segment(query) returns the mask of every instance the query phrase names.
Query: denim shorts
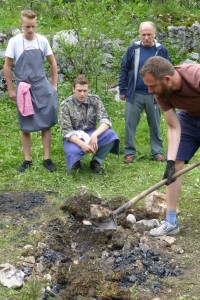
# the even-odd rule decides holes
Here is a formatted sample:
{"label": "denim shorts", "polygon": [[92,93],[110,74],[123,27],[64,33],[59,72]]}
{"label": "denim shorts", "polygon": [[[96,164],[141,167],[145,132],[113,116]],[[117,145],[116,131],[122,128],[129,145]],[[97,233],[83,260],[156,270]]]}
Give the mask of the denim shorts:
{"label": "denim shorts", "polygon": [[194,117],[188,114],[187,112],[183,111],[177,111],[177,115],[181,126],[181,137],[179,146],[176,159],[177,160],[185,161],[185,163],[188,163],[190,159],[194,156],[195,152],[199,149],[200,145],[200,117]]}

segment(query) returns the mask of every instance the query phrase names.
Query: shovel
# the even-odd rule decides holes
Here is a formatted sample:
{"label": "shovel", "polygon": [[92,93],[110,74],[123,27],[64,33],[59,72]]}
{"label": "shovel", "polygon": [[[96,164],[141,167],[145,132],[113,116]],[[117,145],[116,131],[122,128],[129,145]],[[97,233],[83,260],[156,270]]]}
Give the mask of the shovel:
{"label": "shovel", "polygon": [[[142,192],[115,210],[113,211],[107,208],[97,204],[91,204],[90,208],[91,220],[92,224],[94,225],[100,229],[116,229],[117,227],[117,223],[115,217],[137,202],[142,199],[149,194],[167,183],[167,179],[164,179]],[[200,165],[200,161],[198,161],[194,163],[175,173],[172,178],[176,178],[188,172],[196,167]]]}

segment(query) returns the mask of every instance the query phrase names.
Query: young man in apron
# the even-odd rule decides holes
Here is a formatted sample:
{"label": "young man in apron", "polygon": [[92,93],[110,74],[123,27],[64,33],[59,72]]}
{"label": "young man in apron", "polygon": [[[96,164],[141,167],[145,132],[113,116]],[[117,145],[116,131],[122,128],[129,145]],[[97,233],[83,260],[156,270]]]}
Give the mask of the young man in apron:
{"label": "young man in apron", "polygon": [[[56,170],[56,167],[50,158],[51,142],[51,127],[55,125],[58,121],[57,112],[57,64],[49,43],[46,37],[36,33],[36,25],[37,17],[33,11],[24,10],[21,14],[21,19],[22,33],[15,36],[10,39],[6,50],[5,57],[4,72],[9,95],[11,99],[17,101],[17,106],[18,116],[21,133],[21,138],[24,155],[24,160],[20,167],[16,170],[19,172],[23,172],[32,165],[31,152],[31,132],[41,131],[44,154],[43,166],[51,172]],[[47,79],[44,69],[43,64],[45,57],[46,57],[50,65],[51,73],[51,84]],[[15,64],[14,68],[14,72],[16,79],[16,92],[12,82],[12,68],[13,63]]]}

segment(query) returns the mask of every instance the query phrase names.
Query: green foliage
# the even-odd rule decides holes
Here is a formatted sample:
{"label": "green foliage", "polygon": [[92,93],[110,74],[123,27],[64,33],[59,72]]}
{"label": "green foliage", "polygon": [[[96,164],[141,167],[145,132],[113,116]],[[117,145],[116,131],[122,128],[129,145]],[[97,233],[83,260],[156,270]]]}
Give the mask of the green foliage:
{"label": "green foliage", "polygon": [[[98,82],[99,80],[107,82],[110,76],[109,72],[105,72],[102,65],[102,61],[104,58],[105,41],[109,38],[110,34],[107,30],[108,26],[113,27],[112,22],[114,22],[113,12],[115,9],[114,5],[110,6],[111,1],[103,1],[97,5],[90,1],[80,1],[78,0],[72,4],[70,3],[65,4],[63,9],[65,17],[68,21],[70,30],[74,33],[74,36],[78,41],[75,46],[73,45],[66,44],[64,40],[60,39],[61,52],[57,55],[58,61],[60,57],[65,65],[71,64],[70,70],[65,69],[66,78],[72,79],[78,74],[85,74],[88,78],[96,83],[96,91],[98,91]],[[112,46],[111,52],[115,58],[116,56],[117,49]],[[114,68],[111,73],[115,73]],[[101,34],[99,30],[101,27]]]}
{"label": "green foliage", "polygon": [[4,64],[4,58],[0,58],[0,69],[2,69]]}
{"label": "green foliage", "polygon": [[172,64],[174,65],[178,65],[179,64],[185,60],[187,58],[188,54],[184,46],[182,47],[181,47],[178,45],[168,42],[166,42],[165,45],[169,50],[170,56],[172,60]]}

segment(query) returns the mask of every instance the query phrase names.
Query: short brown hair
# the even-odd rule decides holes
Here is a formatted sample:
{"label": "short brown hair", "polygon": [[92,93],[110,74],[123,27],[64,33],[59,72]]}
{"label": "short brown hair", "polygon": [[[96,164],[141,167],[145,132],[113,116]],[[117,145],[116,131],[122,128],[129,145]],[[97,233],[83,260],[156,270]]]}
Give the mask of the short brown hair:
{"label": "short brown hair", "polygon": [[89,87],[89,80],[83,75],[78,75],[74,80],[72,85],[74,89],[77,84],[83,85],[86,85],[86,83]]}
{"label": "short brown hair", "polygon": [[168,76],[172,76],[175,74],[175,70],[172,64],[166,59],[162,57],[158,56],[152,56],[154,57],[150,57],[144,64],[140,71],[141,76],[143,77],[148,74],[151,74],[155,80],[160,80],[164,78],[164,76],[170,75]]}
{"label": "short brown hair", "polygon": [[22,21],[24,17],[28,18],[29,19],[35,19],[36,17],[36,15],[34,11],[30,10],[25,10],[21,11],[21,19]]}

